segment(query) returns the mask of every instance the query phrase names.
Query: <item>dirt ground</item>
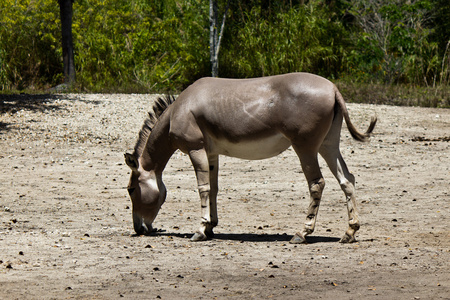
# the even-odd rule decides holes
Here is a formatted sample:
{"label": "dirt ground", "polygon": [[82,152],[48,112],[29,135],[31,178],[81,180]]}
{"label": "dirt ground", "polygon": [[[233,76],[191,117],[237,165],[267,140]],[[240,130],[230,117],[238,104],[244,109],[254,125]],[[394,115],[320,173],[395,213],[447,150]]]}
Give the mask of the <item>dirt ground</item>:
{"label": "dirt ground", "polygon": [[294,151],[289,149],[278,157],[260,161],[249,161],[220,157],[219,223],[214,240],[197,243],[189,242],[190,235],[199,227],[200,206],[193,169],[186,155],[176,151],[163,174],[169,195],[154,224],[160,231],[154,236],[133,236],[131,206],[126,189],[130,172],[123,160],[123,153],[134,146],[138,132],[155,96],[149,95],[80,95],[0,96],[0,299],[11,299],[339,299],[450,299],[450,232],[449,228],[450,188],[450,162],[449,158],[450,110],[349,104],[350,117],[360,130],[365,130],[372,115],[377,114],[379,121],[370,142],[360,143],[352,140],[346,128],[342,130],[341,151],[357,181],[357,197],[362,225],[355,244],[342,244],[338,242],[348,226],[343,192],[321,159],[326,186],[316,228],[307,245],[290,245],[289,240],[303,225],[308,204],[307,186]]}

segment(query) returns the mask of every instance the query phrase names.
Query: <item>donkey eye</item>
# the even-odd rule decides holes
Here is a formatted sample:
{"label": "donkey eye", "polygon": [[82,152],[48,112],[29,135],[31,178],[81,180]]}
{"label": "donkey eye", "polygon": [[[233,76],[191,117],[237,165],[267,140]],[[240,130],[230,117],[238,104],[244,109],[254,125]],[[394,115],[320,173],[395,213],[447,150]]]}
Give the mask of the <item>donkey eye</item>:
{"label": "donkey eye", "polygon": [[132,196],[130,195],[134,192],[135,188],[129,188],[127,189],[130,196]]}

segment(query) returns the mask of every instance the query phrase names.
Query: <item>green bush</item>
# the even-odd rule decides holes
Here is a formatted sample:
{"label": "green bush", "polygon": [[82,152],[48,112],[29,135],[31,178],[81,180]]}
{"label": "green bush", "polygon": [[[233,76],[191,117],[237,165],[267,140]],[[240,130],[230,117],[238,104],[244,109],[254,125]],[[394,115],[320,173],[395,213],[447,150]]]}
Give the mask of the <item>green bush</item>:
{"label": "green bush", "polygon": [[[243,2],[232,0],[220,54],[220,76],[245,78],[300,71],[315,73],[366,90],[365,85],[401,85],[400,91],[408,91],[405,86],[417,87],[418,94],[432,95],[430,88],[436,88],[435,96],[418,98],[410,103],[447,106],[450,80],[450,41],[448,24],[450,17],[450,2],[446,0],[363,0],[352,3],[343,0],[329,1],[318,0],[300,1],[266,1],[252,0]],[[209,2],[201,0],[74,0],[73,29],[76,77],[75,90],[97,92],[149,92],[180,91],[199,77],[210,76],[209,47]],[[64,82],[58,1],[53,0],[1,0],[0,5],[0,90],[45,90]],[[396,104],[408,95],[404,92],[399,95],[386,90]],[[223,0],[218,4],[222,10],[227,1]]]}
{"label": "green bush", "polygon": [[270,19],[261,18],[261,9],[258,5],[246,14],[243,26],[232,36],[228,46],[224,49],[221,64],[221,74],[232,77],[252,77],[300,71],[310,72],[329,77],[335,77],[341,69],[341,57],[345,55],[346,40],[344,36],[344,28],[341,22],[331,20],[326,16],[329,12],[326,7],[319,5],[317,1],[311,1],[309,5],[299,6],[288,11],[274,14]]}
{"label": "green bush", "polygon": [[2,89],[23,89],[27,88],[31,89],[51,86],[62,78],[61,53],[60,41],[60,30],[59,9],[57,3],[49,0],[2,0],[0,3],[0,59],[1,63],[0,78],[1,82],[0,85]]}
{"label": "green bush", "polygon": [[4,50],[0,49],[0,90],[6,90],[10,89],[11,85],[11,83],[8,77],[8,73],[7,70],[9,69],[8,65],[6,61],[6,53]]}
{"label": "green bush", "polygon": [[78,83],[85,89],[92,91],[101,91],[105,89],[117,91],[130,91],[137,90],[154,91],[180,89],[190,81],[201,76],[195,73],[197,69],[196,65],[204,65],[206,60],[202,58],[201,54],[207,59],[207,33],[204,26],[205,18],[198,12],[207,8],[199,4],[179,6],[173,1],[166,1],[162,4],[149,4],[141,1],[113,0],[97,0],[89,1],[85,0],[76,2],[73,28],[75,44],[76,62]]}
{"label": "green bush", "polygon": [[[98,92],[103,91],[149,91],[181,89],[194,80],[203,76],[208,68],[208,27],[207,4],[203,1],[184,1],[181,5],[178,1],[104,0],[78,0],[74,2],[73,33],[77,87],[82,90]],[[0,86],[2,90],[11,89],[44,89],[63,83],[62,56],[59,11],[58,3],[53,0],[5,0],[0,3]]]}
{"label": "green bush", "polygon": [[445,74],[441,74],[442,63],[438,43],[432,39],[434,29],[431,22],[434,8],[433,2],[426,0],[417,0],[407,2],[403,0],[392,0],[379,1],[363,0],[357,2],[352,8],[361,31],[354,31],[352,35],[355,45],[348,58],[349,68],[346,75],[348,79],[359,82],[378,82],[388,84],[410,84],[430,86],[434,86],[444,80]]}

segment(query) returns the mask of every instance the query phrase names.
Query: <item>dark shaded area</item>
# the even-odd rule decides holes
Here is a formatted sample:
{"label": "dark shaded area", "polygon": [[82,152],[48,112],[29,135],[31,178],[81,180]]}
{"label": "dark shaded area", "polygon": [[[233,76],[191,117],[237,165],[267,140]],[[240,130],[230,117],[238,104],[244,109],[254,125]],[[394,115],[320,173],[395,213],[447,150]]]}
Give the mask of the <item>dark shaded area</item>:
{"label": "dark shaded area", "polygon": [[[263,234],[243,233],[235,234],[231,233],[229,234],[222,233],[224,234],[214,234],[214,238],[211,240],[227,240],[231,241],[252,242],[289,242],[293,235],[281,234]],[[186,239],[190,239],[193,234],[191,233],[180,233],[168,232],[159,229],[146,236],[168,236]],[[319,236],[307,236],[307,244],[338,242],[340,241],[340,238],[335,237]],[[139,235],[133,233],[132,237],[138,237]]]}
{"label": "dark shaded area", "polygon": [[[292,235],[282,234],[226,234],[215,234],[214,239],[223,240],[230,240],[246,242],[272,242],[283,241],[288,242],[292,239]],[[320,236],[308,236],[306,239],[308,244],[320,243],[333,242],[339,242],[340,238]]]}
{"label": "dark shaded area", "polygon": [[439,137],[433,138],[429,138],[420,136],[416,136],[411,139],[411,141],[416,142],[421,142],[425,141],[430,142],[430,141],[439,142],[439,141],[446,142],[450,142],[450,136]]}
{"label": "dark shaded area", "polygon": [[[8,95],[0,95],[0,117],[4,114],[14,114],[22,110],[34,111],[38,111],[43,112],[49,110],[58,110],[62,109],[61,106],[52,104],[55,101],[60,98],[60,96],[51,94],[39,94],[35,95],[31,94],[10,94]],[[0,120],[0,133],[10,128],[8,127],[14,124],[4,122]]]}
{"label": "dark shaded area", "polygon": [[0,95],[0,114],[8,113],[13,114],[23,109],[27,110],[36,111],[40,111],[42,112],[48,110],[61,109],[58,105],[51,104],[56,100],[61,98],[60,96],[51,94],[11,94],[9,95]]}
{"label": "dark shaded area", "polygon": [[8,126],[12,125],[9,123],[7,123],[0,121],[0,133],[4,130],[8,129]]}

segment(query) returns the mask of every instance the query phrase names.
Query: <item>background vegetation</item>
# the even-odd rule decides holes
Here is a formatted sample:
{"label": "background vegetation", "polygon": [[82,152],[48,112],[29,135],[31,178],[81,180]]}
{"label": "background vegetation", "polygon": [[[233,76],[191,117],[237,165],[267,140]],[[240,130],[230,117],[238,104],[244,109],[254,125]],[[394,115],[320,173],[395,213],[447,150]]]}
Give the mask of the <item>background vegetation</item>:
{"label": "background vegetation", "polygon": [[[240,78],[262,76],[300,71],[319,74],[336,82],[348,98],[365,102],[450,107],[450,0],[364,0],[358,1],[336,0],[259,0],[241,1],[235,0],[231,3],[221,48],[219,76]],[[77,81],[75,89],[79,91],[102,92],[149,92],[180,91],[195,80],[211,74],[209,55],[209,2],[204,0],[75,0],[73,22],[75,61]],[[0,4],[0,91],[34,91],[45,90],[64,82],[63,74],[59,9],[57,0],[2,0]],[[226,1],[218,0],[219,8],[225,8]]]}

